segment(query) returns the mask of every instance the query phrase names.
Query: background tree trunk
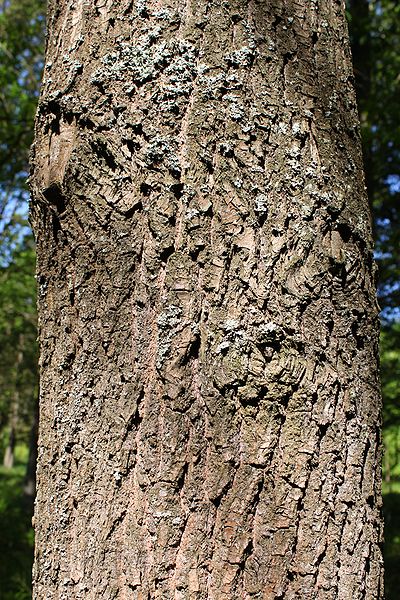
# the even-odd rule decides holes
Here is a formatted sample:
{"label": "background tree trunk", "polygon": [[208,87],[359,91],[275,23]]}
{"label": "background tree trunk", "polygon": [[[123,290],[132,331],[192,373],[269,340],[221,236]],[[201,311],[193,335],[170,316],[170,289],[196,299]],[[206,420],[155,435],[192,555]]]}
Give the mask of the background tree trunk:
{"label": "background tree trunk", "polygon": [[10,406],[8,439],[3,460],[3,467],[10,469],[14,466],[15,454],[15,448],[17,441],[17,431],[19,418],[20,402],[19,379],[21,367],[23,360],[23,348],[24,342],[22,333],[20,334],[18,342],[18,350],[16,360],[14,389]]}
{"label": "background tree trunk", "polygon": [[[12,406],[11,408],[12,412],[10,417],[9,426],[8,438],[3,460],[3,466],[8,469],[11,469],[14,465],[14,457],[16,441],[16,429],[18,422],[17,410],[19,405],[14,403],[19,399],[14,397]],[[16,392],[16,396],[18,396],[18,392]]]}
{"label": "background tree trunk", "polygon": [[333,0],[269,2],[200,0],[61,2],[50,1],[47,56],[32,165],[32,221],[37,236],[41,358],[40,428],[34,590],[35,599],[272,599],[375,600],[382,597],[380,490],[380,403],[377,373],[377,310],[374,293],[370,220],[362,172],[358,124],[343,2]]}

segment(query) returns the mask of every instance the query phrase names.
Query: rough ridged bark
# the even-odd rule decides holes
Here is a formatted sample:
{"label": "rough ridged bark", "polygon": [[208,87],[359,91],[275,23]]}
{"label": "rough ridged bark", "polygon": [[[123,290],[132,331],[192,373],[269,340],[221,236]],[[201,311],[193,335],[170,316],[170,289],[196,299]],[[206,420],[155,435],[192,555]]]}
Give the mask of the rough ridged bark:
{"label": "rough ridged bark", "polygon": [[381,599],[380,405],[377,375],[377,310],[374,294],[370,223],[361,166],[360,145],[343,2],[334,0],[238,1],[199,0],[60,2],[50,1],[48,49],[32,165],[32,219],[37,238],[41,358],[41,414],[36,525],[35,599],[314,600]]}

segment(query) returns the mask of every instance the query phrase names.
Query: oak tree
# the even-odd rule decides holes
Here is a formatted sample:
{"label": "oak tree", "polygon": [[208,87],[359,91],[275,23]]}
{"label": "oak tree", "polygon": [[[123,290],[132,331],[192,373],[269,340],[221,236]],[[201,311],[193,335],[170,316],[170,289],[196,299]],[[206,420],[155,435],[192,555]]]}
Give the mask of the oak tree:
{"label": "oak tree", "polygon": [[37,240],[41,361],[40,430],[34,586],[35,599],[153,599],[376,600],[382,597],[380,490],[380,400],[377,373],[377,317],[369,210],[365,190],[344,2],[340,0],[231,0],[175,0],[49,1],[47,54],[32,163],[32,221]]}

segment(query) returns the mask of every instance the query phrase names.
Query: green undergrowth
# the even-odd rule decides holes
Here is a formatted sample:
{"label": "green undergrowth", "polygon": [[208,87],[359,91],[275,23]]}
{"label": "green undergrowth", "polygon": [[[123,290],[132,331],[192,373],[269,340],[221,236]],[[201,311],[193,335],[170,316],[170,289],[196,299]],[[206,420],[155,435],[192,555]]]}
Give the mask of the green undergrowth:
{"label": "green undergrowth", "polygon": [[31,600],[31,574],[33,553],[34,533],[31,526],[32,510],[32,502],[23,494],[23,483],[25,474],[27,458],[27,448],[18,447],[16,451],[16,459],[14,468],[10,469],[0,468],[0,600]]}
{"label": "green undergrowth", "polygon": [[400,481],[394,481],[389,484],[384,482],[383,489],[383,509],[385,521],[385,543],[384,547],[385,567],[385,596],[386,600],[398,600],[400,597]]}

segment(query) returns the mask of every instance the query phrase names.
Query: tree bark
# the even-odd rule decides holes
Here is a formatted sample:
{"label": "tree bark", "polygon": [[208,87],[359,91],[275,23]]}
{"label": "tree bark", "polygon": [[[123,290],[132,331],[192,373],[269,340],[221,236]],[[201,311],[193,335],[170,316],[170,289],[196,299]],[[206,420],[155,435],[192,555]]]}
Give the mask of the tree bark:
{"label": "tree bark", "polygon": [[34,599],[312,600],[376,599],[382,598],[380,397],[377,370],[377,318],[369,211],[365,190],[344,3],[334,0],[306,1],[124,0],[87,3],[50,0],[47,54],[32,163],[32,222],[37,237],[41,362],[41,387]]}

